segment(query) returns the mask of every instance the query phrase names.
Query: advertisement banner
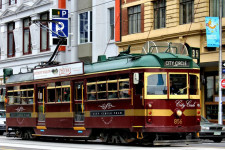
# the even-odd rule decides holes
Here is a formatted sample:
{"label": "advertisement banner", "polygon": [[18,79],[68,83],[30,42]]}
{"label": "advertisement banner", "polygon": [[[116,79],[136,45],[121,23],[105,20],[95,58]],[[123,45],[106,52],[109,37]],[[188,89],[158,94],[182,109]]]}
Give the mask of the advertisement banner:
{"label": "advertisement banner", "polygon": [[206,35],[207,43],[207,47],[219,47],[220,45],[220,37],[219,22],[219,17],[205,17],[206,27]]}
{"label": "advertisement banner", "polygon": [[73,75],[82,74],[84,73],[83,68],[83,64],[82,62],[80,63],[68,64],[59,66],[46,68],[38,69],[34,70],[34,78],[35,80],[38,79],[51,78],[64,76],[68,76]]}

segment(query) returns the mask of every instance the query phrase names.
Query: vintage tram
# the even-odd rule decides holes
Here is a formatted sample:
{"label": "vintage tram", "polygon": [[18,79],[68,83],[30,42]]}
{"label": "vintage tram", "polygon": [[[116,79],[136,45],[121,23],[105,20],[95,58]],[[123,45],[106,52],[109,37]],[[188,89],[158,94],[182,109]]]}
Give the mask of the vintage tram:
{"label": "vintage tram", "polygon": [[129,50],[122,52],[116,57],[107,58],[101,55],[97,63],[83,65],[82,62],[37,68],[30,72],[12,75],[8,77],[6,85],[7,91],[6,119],[7,127],[16,131],[16,135],[24,139],[31,139],[37,137],[57,137],[89,140],[100,139],[104,142],[111,143],[128,143],[132,142],[149,143],[156,145],[175,143],[186,143],[197,142],[198,132],[200,129],[200,68],[189,55],[187,47],[183,44],[179,44],[163,42],[152,42],[148,41],[144,46],[141,54],[130,54]]}

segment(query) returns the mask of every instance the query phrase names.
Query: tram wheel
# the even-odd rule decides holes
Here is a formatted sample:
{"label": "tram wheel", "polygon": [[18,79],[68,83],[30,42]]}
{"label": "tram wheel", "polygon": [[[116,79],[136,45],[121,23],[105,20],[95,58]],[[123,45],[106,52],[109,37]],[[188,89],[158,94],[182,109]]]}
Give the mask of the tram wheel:
{"label": "tram wheel", "polygon": [[121,135],[117,132],[118,133],[110,134],[106,134],[103,138],[103,142],[110,144],[126,144],[130,143],[134,141],[133,139],[128,139],[127,136],[123,136]]}
{"label": "tram wheel", "polygon": [[27,130],[22,131],[21,136],[22,140],[29,140],[34,139],[30,130],[29,129]]}

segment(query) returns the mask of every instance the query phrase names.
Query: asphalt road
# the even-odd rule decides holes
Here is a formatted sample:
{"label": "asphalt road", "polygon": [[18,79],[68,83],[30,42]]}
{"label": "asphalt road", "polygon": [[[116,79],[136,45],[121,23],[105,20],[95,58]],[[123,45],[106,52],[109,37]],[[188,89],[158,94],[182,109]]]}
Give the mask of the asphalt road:
{"label": "asphalt road", "polygon": [[7,138],[4,136],[0,136],[0,150],[113,150],[117,149],[122,150],[128,150],[126,149],[133,150],[144,150],[148,149],[155,150],[153,149],[160,150],[189,150],[219,150],[223,149],[225,150],[225,140],[220,143],[215,143],[211,141],[205,141],[201,144],[184,145],[174,146],[159,146],[155,147],[149,146],[127,145],[108,145],[96,142],[87,142],[87,143],[83,141],[74,142],[50,141],[28,141],[22,140],[18,138],[9,137]]}

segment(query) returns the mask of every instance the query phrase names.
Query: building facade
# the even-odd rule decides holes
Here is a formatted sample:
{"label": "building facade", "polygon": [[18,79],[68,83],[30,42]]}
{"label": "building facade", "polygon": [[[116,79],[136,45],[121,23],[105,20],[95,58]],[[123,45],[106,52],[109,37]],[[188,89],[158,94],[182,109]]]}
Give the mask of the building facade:
{"label": "building facade", "polygon": [[[50,9],[68,9],[68,16],[69,23],[68,28],[68,35],[67,46],[62,46],[55,59],[58,63],[68,63],[82,61],[85,63],[96,62],[99,55],[105,55],[108,57],[118,55],[118,50],[114,40],[115,32],[114,28],[115,22],[115,17],[114,12],[115,2],[108,0],[52,0],[0,0],[0,62],[0,109],[4,109],[4,97],[3,68],[12,68],[14,74],[23,73],[29,71],[42,62],[48,61],[54,52],[56,45],[51,45],[51,33],[33,23],[34,20],[51,20]],[[49,22],[42,22],[42,24],[51,28]]]}
{"label": "building facade", "polygon": [[[120,5],[116,5],[116,10],[121,11],[120,20],[121,32],[116,32],[116,36],[120,36],[121,39],[116,40],[120,51],[127,49],[128,45],[131,45],[131,53],[140,53],[145,42],[150,41],[165,41],[177,43],[185,43],[192,47],[196,47],[200,48],[201,85],[201,97],[202,115],[211,121],[217,122],[218,112],[218,61],[219,59],[218,48],[211,48],[207,47],[205,26],[205,17],[210,16],[219,16],[219,1],[215,0],[144,0],[116,0],[116,3],[120,3]],[[222,21],[223,29],[225,26],[225,17]],[[222,41],[224,52],[225,39],[224,37]],[[223,89],[223,99],[225,99],[225,89]],[[223,17],[225,16],[225,9],[223,9]],[[225,103],[223,102],[224,113],[225,112]],[[225,1],[223,1],[223,8],[225,7]],[[225,55],[223,52],[223,59],[225,59]],[[225,119],[225,114],[224,114],[223,119]]]}

